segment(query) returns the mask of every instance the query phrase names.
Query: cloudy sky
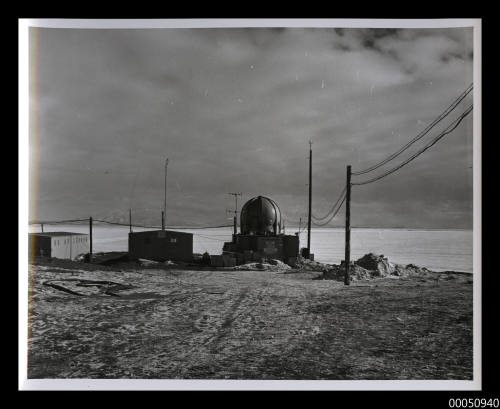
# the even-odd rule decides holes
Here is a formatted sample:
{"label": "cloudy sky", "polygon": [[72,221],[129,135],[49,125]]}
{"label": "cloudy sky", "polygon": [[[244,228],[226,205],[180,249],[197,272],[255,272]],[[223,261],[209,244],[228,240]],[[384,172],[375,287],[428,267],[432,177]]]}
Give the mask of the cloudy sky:
{"label": "cloudy sky", "polygon": [[[164,162],[168,156],[167,224],[174,225],[213,225],[230,223],[225,212],[235,204],[228,192],[243,192],[243,201],[260,194],[276,199],[289,225],[307,215],[308,141],[313,140],[313,214],[324,215],[345,185],[346,164],[357,171],[377,163],[413,138],[472,83],[472,29],[261,29],[66,29],[30,28],[30,189],[32,201],[30,219],[50,220],[91,216],[126,221],[132,207],[135,221],[159,224],[164,192]],[[353,226],[429,228],[472,228],[472,118],[470,114],[455,131],[401,170],[375,183],[353,187],[351,213]],[[363,181],[399,163],[432,138],[472,102],[468,97],[447,120],[421,143],[374,173],[358,177],[352,181]],[[344,223],[342,210],[331,225],[340,227]]]}

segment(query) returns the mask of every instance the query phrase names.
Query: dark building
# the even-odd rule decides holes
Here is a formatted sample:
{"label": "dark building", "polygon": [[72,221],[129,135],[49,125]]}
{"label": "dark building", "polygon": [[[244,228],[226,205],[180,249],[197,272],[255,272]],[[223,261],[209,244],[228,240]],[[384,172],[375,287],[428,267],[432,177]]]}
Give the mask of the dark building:
{"label": "dark building", "polygon": [[29,254],[30,258],[41,256],[65,259],[74,259],[80,255],[89,253],[89,244],[88,235],[79,233],[67,232],[40,232],[38,233],[29,233]]}
{"label": "dark building", "polygon": [[164,230],[158,230],[154,231],[149,231],[129,233],[128,249],[130,259],[136,259],[141,258],[158,261],[165,261],[169,260],[176,261],[192,261],[193,255],[193,234],[189,233]]}
{"label": "dark building", "polygon": [[261,196],[258,196],[246,202],[242,208],[240,216],[240,227],[241,233],[233,235],[232,242],[225,242],[223,249],[223,254],[233,255],[236,259],[236,264],[242,264],[251,261],[260,261],[264,259],[277,259],[293,265],[299,252],[299,239],[298,235],[286,235],[282,233],[282,227],[281,212],[276,202],[269,198]]}

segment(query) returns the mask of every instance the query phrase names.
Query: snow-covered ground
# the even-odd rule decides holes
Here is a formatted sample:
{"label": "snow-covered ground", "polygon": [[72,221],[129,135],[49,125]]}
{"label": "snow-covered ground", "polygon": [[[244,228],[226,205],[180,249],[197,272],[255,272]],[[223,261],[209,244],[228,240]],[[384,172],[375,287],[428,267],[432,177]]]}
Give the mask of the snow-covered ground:
{"label": "snow-covered ground", "polygon": [[[470,277],[451,277],[448,281],[425,278],[380,279],[354,282],[346,288],[341,281],[317,280],[318,272],[289,270],[275,271],[185,270],[170,266],[105,267],[67,261],[53,260],[30,266],[29,378],[253,379],[472,379],[472,286]],[[43,284],[47,282],[65,287],[82,294],[77,295]],[[115,294],[106,293],[111,286]]]}

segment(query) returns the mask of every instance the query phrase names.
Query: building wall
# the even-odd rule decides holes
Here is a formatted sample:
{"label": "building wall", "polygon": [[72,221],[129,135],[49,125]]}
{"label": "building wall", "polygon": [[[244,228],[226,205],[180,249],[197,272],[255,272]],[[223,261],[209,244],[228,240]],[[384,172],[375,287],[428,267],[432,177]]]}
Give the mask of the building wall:
{"label": "building wall", "polygon": [[72,235],[70,236],[55,236],[51,238],[51,257],[59,258],[64,259],[74,259],[81,254],[85,254],[89,252],[89,241],[88,236],[84,235]]}
{"label": "building wall", "polygon": [[172,260],[173,261],[191,261],[193,256],[193,235],[189,233],[170,231],[149,231],[145,232],[129,233],[129,257],[133,259],[141,258],[160,261]]}
{"label": "building wall", "polygon": [[256,250],[260,253],[265,257],[277,259],[283,259],[283,238],[279,236],[275,237],[268,237],[258,236],[256,242]]}
{"label": "building wall", "polygon": [[46,236],[34,234],[29,234],[29,255],[31,259],[34,256],[41,256],[65,259],[74,259],[81,254],[85,254],[89,252],[89,240],[87,235],[50,236]]}
{"label": "building wall", "polygon": [[28,252],[29,250],[29,259],[37,256],[43,256],[50,257],[51,249],[51,237],[38,236],[34,234],[29,234],[29,238],[28,243],[29,247]]}
{"label": "building wall", "polygon": [[223,250],[229,254],[244,253],[248,251],[252,251],[256,254],[261,256],[264,258],[270,258],[279,259],[283,261],[288,262],[290,258],[296,258],[299,251],[299,237],[295,235],[263,236],[245,235],[241,234],[239,235],[233,235],[233,242],[225,243]]}
{"label": "building wall", "polygon": [[287,258],[293,257],[297,257],[299,252],[299,237],[295,235],[286,235],[284,236],[283,237],[284,257]]}

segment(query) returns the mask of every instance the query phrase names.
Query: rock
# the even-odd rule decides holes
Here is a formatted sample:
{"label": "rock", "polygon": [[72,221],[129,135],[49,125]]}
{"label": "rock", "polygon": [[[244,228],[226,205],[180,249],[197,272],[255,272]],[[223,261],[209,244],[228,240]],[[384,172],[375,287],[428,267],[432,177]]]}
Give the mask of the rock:
{"label": "rock", "polygon": [[271,260],[268,262],[253,262],[240,265],[233,267],[234,270],[242,270],[246,271],[257,270],[278,271],[289,270],[292,268],[291,267],[279,260]]}
{"label": "rock", "polygon": [[355,264],[350,270],[350,274],[351,280],[366,280],[372,278],[373,274],[372,272],[360,266]]}
{"label": "rock", "polygon": [[[350,277],[352,281],[361,280],[367,280],[375,278],[391,277],[395,278],[400,277],[407,277],[411,276],[426,277],[434,273],[424,267],[420,267],[412,264],[404,265],[389,262],[387,258],[382,255],[376,255],[372,253],[368,253],[356,261],[350,263]],[[345,263],[343,260],[340,265],[334,265],[328,266],[322,270],[322,275],[319,279],[327,279],[340,281],[344,281],[345,269]],[[311,262],[301,262],[306,266],[311,266]]]}
{"label": "rock", "polygon": [[139,258],[138,261],[139,264],[143,266],[150,266],[160,264],[156,261],[147,259]]}
{"label": "rock", "polygon": [[325,268],[327,269],[333,266],[331,265],[330,265],[310,260],[299,256],[296,260],[294,267],[300,270],[322,272]]}
{"label": "rock", "polygon": [[[331,266],[330,268],[323,271],[322,279],[327,279],[339,281],[344,281],[345,275],[345,265],[343,262],[338,266]],[[367,280],[372,278],[372,272],[358,265],[351,263],[350,266],[350,277],[351,281],[363,280]]]}
{"label": "rock", "polygon": [[291,266],[285,263],[280,260],[274,259],[270,259],[272,260],[268,260],[268,263],[276,267],[280,270],[288,270],[292,268]]}
{"label": "rock", "polygon": [[382,255],[378,256],[372,253],[369,253],[359,259],[355,263],[356,265],[368,270],[372,271],[372,275],[375,276],[384,277],[390,275],[394,275],[395,271],[395,268],[393,264],[389,262],[387,258]]}

